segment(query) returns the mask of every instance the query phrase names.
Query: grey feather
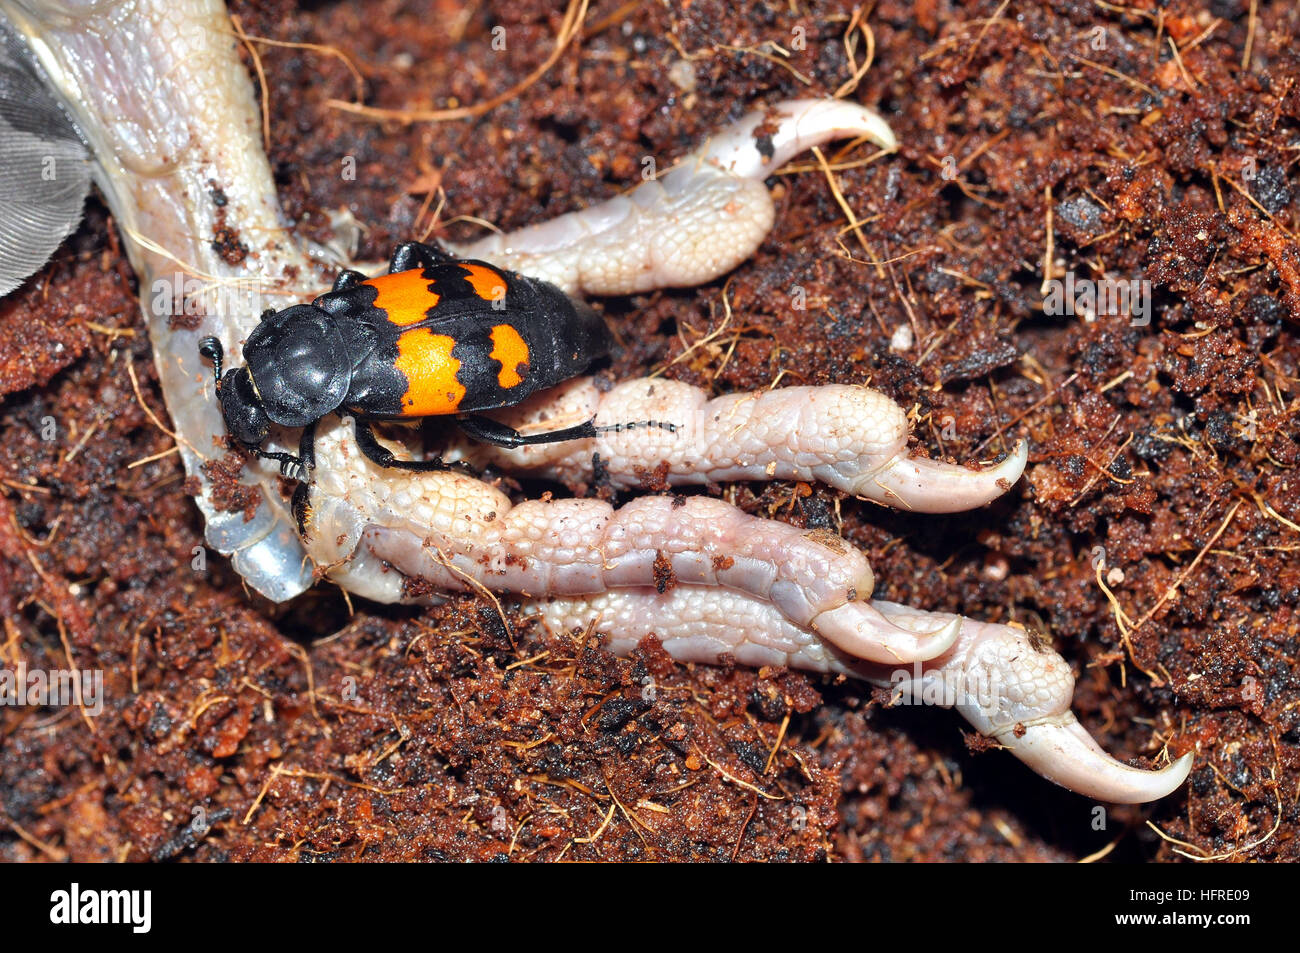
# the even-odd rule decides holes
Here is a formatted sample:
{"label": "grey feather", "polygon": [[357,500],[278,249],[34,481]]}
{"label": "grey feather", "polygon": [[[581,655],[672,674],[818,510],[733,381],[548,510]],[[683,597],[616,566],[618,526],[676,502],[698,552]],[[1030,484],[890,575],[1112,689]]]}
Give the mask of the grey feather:
{"label": "grey feather", "polygon": [[43,82],[23,43],[0,21],[0,296],[7,294],[42,267],[80,221],[91,182],[92,169],[89,152],[69,117]]}

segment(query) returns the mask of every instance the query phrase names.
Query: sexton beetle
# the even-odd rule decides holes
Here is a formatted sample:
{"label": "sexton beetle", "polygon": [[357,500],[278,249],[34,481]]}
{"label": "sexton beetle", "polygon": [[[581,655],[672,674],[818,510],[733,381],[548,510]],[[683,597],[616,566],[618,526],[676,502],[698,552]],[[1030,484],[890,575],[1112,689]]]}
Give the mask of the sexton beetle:
{"label": "sexton beetle", "polygon": [[[525,435],[492,419],[468,413],[515,405],[535,392],[577,376],[609,351],[610,334],[598,314],[552,285],[474,260],[459,260],[435,247],[409,241],[394,249],[388,274],[370,279],[351,269],[340,273],[331,290],[310,303],[265,312],[242,349],[246,365],[222,374],[223,348],[214,336],[200,341],[199,353],[213,362],[222,413],[230,435],[255,455],[280,461],[282,471],[302,480],[312,465],[311,427],[331,411],[355,415],[357,445],[371,460],[383,466],[417,470],[443,469],[441,460],[399,460],[376,440],[370,421],[454,415],[460,428],[473,438],[505,448],[591,437],[604,432],[648,425],[675,431],[674,425],[651,421],[597,427],[593,420],[563,429]],[[271,424],[306,429],[299,456],[261,449]]]}

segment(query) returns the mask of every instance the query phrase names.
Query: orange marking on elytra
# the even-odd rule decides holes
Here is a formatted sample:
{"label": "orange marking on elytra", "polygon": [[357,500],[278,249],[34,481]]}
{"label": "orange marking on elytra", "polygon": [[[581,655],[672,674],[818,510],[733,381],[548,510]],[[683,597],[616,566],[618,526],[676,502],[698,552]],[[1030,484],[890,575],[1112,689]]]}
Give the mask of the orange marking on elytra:
{"label": "orange marking on elytra", "polygon": [[521,384],[528,369],[530,353],[528,346],[515,328],[506,324],[494,326],[491,331],[491,339],[494,346],[489,357],[501,363],[502,367],[498,374],[498,385],[505,390]]}
{"label": "orange marking on elytra", "polygon": [[422,276],[422,270],[416,269],[367,279],[361,283],[376,288],[378,292],[374,305],[385,311],[390,321],[399,326],[408,326],[426,320],[428,310],[437,305],[440,299],[438,294],[430,290],[430,282]]}
{"label": "orange marking on elytra", "polygon": [[494,270],[485,266],[476,264],[462,264],[461,268],[465,271],[467,279],[478,297],[489,302],[503,301],[506,294],[506,282],[503,276]]}
{"label": "orange marking on elytra", "polygon": [[428,328],[417,328],[403,333],[397,338],[398,356],[394,366],[405,375],[409,386],[401,401],[400,415],[410,417],[455,414],[467,390],[455,377],[462,363],[451,354],[456,342],[452,337],[432,333]]}

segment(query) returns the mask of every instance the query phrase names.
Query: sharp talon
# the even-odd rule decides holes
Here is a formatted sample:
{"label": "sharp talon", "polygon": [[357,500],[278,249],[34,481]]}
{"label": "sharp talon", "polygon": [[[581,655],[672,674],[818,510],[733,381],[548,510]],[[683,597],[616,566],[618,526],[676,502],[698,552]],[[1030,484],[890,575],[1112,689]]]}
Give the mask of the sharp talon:
{"label": "sharp talon", "polygon": [[996,735],[998,741],[1036,772],[1056,783],[1084,796],[1111,803],[1144,803],[1162,798],[1178,789],[1188,778],[1194,759],[1190,752],[1162,769],[1148,770],[1126,765],[1107,754],[1071,713],[1067,712],[1057,720],[1023,726],[1020,734],[1015,727],[1004,729]]}
{"label": "sharp talon", "polygon": [[[873,110],[849,100],[798,99],[781,102],[769,108],[755,110],[710,139],[695,155],[737,176],[754,179],[766,178],[798,154],[837,139],[865,137],[886,151],[897,150],[897,140],[886,120]],[[761,127],[775,130],[762,139],[762,150],[754,133]]]}
{"label": "sharp talon", "polygon": [[1019,479],[1027,462],[1028,444],[1024,439],[1018,441],[1010,454],[1000,464],[978,471],[960,466],[918,457],[914,458],[899,457],[874,474],[864,477],[855,490],[858,495],[886,505],[927,513],[942,513],[963,511],[987,504],[1007,492]]}

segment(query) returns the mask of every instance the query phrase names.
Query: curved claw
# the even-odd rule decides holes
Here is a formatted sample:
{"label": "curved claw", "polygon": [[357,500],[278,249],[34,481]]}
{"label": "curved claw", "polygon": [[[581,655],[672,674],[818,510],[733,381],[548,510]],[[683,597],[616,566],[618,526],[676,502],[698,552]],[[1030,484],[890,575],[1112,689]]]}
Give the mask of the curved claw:
{"label": "curved claw", "polygon": [[[711,138],[692,155],[696,158],[713,163],[731,174],[752,179],[765,179],[795,156],[811,148],[838,139],[864,137],[888,151],[897,149],[897,140],[886,121],[875,111],[851,101],[835,99],[799,99],[780,102],[769,108],[753,111]],[[756,136],[756,131],[765,126],[772,130],[769,134]]]}
{"label": "curved claw", "polygon": [[855,491],[858,495],[882,504],[927,513],[959,512],[987,504],[1009,490],[1021,476],[1027,462],[1027,442],[1020,439],[1009,455],[1000,464],[978,471],[930,459],[899,457],[878,471],[865,478]]}
{"label": "curved claw", "polygon": [[1069,711],[1060,716],[1027,726],[1019,738],[1013,730],[1007,729],[997,735],[997,740],[1036,772],[1057,784],[1082,795],[1111,803],[1145,803],[1165,797],[1182,785],[1189,775],[1194,756],[1190,752],[1160,770],[1147,770],[1126,765],[1107,754]]}
{"label": "curved claw", "polygon": [[[877,686],[908,684],[915,697],[926,697],[926,691],[935,689],[935,704],[951,705],[981,733],[994,738],[1039,774],[1076,793],[1114,803],[1141,803],[1167,796],[1185,781],[1191,769],[1191,754],[1156,772],[1128,766],[1109,756],[1077,721],[1069,708],[1075,681],[1066,662],[1058,654],[1032,642],[1024,630],[1008,625],[962,619],[963,633],[949,655],[926,664],[900,683],[896,673],[862,673]],[[919,632],[946,614],[926,612],[876,599],[873,604],[893,623]]]}
{"label": "curved claw", "polygon": [[819,614],[811,624],[812,630],[849,656],[882,665],[909,664],[930,661],[949,651],[961,634],[962,617],[953,616],[932,631],[921,631],[897,625],[870,603],[851,602]]}

